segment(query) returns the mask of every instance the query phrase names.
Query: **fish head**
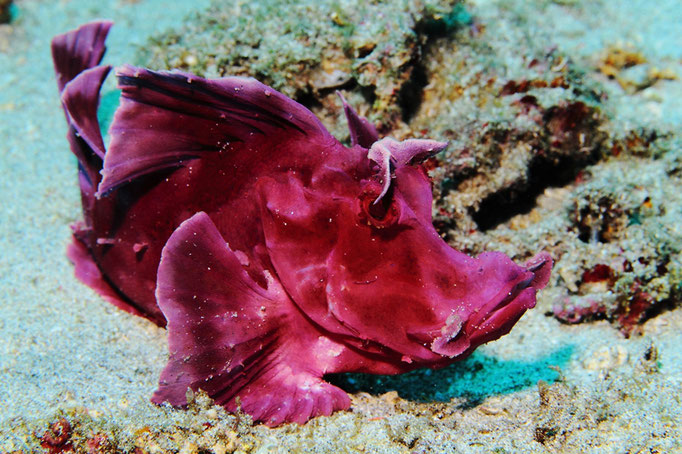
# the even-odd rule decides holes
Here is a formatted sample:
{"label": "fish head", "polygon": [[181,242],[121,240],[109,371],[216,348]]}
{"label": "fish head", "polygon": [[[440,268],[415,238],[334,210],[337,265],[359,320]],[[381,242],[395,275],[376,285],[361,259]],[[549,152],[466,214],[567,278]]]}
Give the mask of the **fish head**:
{"label": "fish head", "polygon": [[[445,144],[427,141],[391,142],[381,144],[389,148],[388,159],[365,149],[345,160],[347,167],[330,165],[307,182],[290,175],[289,181],[270,185],[264,196],[267,213],[263,216],[266,245],[277,274],[293,300],[310,319],[329,334],[369,354],[377,354],[405,369],[444,364],[465,357],[481,344],[505,335],[527,310],[535,305],[536,291],[546,285],[552,265],[550,255],[540,254],[524,265],[517,265],[503,253],[489,252],[475,258],[456,250],[444,241],[432,224],[432,192],[430,180],[424,168],[411,158],[441,149]],[[395,152],[400,146],[413,149],[408,153]]]}

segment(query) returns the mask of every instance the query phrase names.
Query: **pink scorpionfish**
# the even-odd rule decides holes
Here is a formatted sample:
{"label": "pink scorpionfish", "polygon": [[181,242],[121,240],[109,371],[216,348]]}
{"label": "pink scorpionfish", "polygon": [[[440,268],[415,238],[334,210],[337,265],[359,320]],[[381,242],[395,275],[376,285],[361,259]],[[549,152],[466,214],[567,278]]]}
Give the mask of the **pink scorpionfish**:
{"label": "pink scorpionfish", "polygon": [[429,179],[420,162],[447,146],[439,141],[378,139],[376,129],[343,100],[352,146],[341,145],[308,109],[255,79],[236,77],[205,79],[181,72],[157,72],[125,65],[115,70],[122,96],[109,131],[110,142],[106,149],[96,116],[100,88],[111,67],[99,65],[111,22],[97,21],[53,38],[52,49],[59,89],[69,128],[68,141],[78,160],[84,219],[74,227],[73,241],[67,250],[77,277],[115,305],[168,328],[169,358],[152,401],[184,406],[188,389],[201,389],[231,412],[240,409],[268,425],[303,421],[350,407],[349,395],[324,380],[324,374],[346,372],[396,374],[424,367],[439,368],[466,357],[478,346],[506,334],[536,299],[536,292],[548,282],[553,260],[544,252],[519,267],[502,253],[488,252],[473,258],[448,246],[432,226],[432,193]]}

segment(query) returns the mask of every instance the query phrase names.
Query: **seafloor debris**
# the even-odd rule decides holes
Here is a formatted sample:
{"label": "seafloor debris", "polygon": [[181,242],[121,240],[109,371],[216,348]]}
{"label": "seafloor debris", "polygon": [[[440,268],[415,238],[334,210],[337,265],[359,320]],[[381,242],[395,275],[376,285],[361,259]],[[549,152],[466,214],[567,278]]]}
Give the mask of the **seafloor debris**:
{"label": "seafloor debris", "polygon": [[[603,51],[597,66],[600,73],[609,78],[617,81],[621,88],[628,92],[632,93],[646,89],[660,80],[675,80],[677,77],[676,73],[670,68],[660,68],[656,66],[648,65],[644,68],[640,67],[648,63],[646,57],[632,46],[628,46],[612,45]],[[629,68],[636,68],[632,70]]]}
{"label": "seafloor debris", "polygon": [[598,318],[605,318],[614,322],[628,336],[647,317],[680,300],[680,252],[682,248],[682,238],[678,229],[674,228],[675,218],[679,215],[680,197],[669,183],[676,166],[670,159],[655,160],[629,158],[618,160],[613,159],[590,169],[587,181],[577,186],[571,195],[571,206],[568,213],[568,234],[577,236],[577,242],[569,237],[561,240],[569,247],[575,248],[563,257],[559,273],[566,289],[566,295],[554,302],[553,313],[562,321],[572,323]]}
{"label": "seafloor debris", "polygon": [[72,447],[70,439],[72,434],[71,424],[63,417],[52,423],[46,431],[40,437],[40,444],[49,454],[54,454],[71,451]]}
{"label": "seafloor debris", "polygon": [[[46,422],[41,423],[34,421],[29,424],[45,427],[34,433],[32,439],[26,440],[26,445],[32,448],[30,452],[44,452],[49,454],[72,453],[104,454],[126,452],[138,454],[158,452],[196,452],[217,453],[250,452],[256,443],[256,438],[253,432],[253,424],[249,416],[241,413],[229,414],[221,407],[216,405],[204,392],[188,395],[188,405],[185,412],[174,412],[168,407],[164,409],[159,422],[151,420],[133,422],[132,427],[124,428],[117,426],[119,422],[108,419],[96,411],[80,408],[59,412]],[[172,422],[172,415],[183,415],[184,423]],[[18,429],[29,421],[18,420],[13,423]],[[8,451],[19,454],[30,451]]]}
{"label": "seafloor debris", "polygon": [[617,78],[619,73],[624,69],[632,67],[641,64],[646,63],[646,59],[642,53],[637,51],[632,48],[625,48],[621,46],[609,46],[602,55],[598,67],[599,71],[610,78]]}

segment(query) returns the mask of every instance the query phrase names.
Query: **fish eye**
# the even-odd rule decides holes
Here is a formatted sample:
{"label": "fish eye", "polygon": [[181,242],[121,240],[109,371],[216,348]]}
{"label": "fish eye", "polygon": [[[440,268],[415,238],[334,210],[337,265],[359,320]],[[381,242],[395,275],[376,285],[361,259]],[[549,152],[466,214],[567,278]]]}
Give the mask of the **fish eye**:
{"label": "fish eye", "polygon": [[358,198],[360,206],[360,211],[359,216],[362,221],[376,228],[384,228],[389,227],[396,223],[400,215],[400,211],[398,205],[394,200],[392,188],[377,202],[376,201],[381,193],[381,185],[374,182],[370,182],[364,188]]}

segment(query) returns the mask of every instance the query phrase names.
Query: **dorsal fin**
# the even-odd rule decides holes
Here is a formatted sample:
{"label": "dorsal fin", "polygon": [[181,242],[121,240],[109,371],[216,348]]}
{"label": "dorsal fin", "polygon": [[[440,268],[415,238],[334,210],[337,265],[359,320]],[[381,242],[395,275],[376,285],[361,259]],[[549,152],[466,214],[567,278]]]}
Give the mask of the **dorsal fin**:
{"label": "dorsal fin", "polygon": [[94,194],[100,181],[104,155],[104,146],[99,126],[97,122],[97,110],[99,102],[99,91],[110,69],[108,66],[97,66],[101,60],[105,51],[105,39],[112,25],[111,21],[95,21],[84,25],[76,29],[54,37],[51,44],[54,67],[63,107],[68,125],[67,137],[71,150],[79,161],[79,183],[81,190],[86,229],[92,226],[91,215],[95,198]]}
{"label": "dorsal fin", "polygon": [[374,125],[365,118],[359,115],[352,106],[350,106],[344,97],[338,90],[336,93],[341,99],[349,129],[352,146],[359,145],[364,148],[370,148],[379,138],[378,133]]}
{"label": "dorsal fin", "polygon": [[336,142],[316,117],[305,107],[267,86],[251,78],[231,77],[210,80],[183,73],[157,72],[125,65],[117,70],[118,82],[122,92],[120,106],[117,110],[110,131],[112,140],[104,161],[103,178],[98,191],[98,197],[132,180],[155,171],[179,166],[186,160],[198,158],[207,153],[248,151],[254,152],[270,146],[269,152],[275,152],[290,141],[314,142],[326,145]]}

